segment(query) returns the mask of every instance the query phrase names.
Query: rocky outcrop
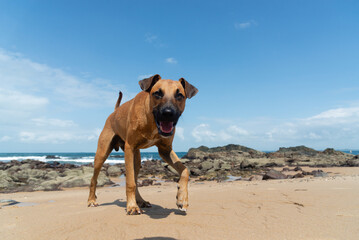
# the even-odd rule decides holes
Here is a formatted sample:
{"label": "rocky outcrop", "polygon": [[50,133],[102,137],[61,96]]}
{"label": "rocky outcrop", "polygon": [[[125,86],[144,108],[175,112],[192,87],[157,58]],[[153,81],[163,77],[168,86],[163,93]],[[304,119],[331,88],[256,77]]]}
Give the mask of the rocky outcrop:
{"label": "rocky outcrop", "polygon": [[266,154],[268,158],[274,159],[277,161],[280,159],[286,163],[286,165],[304,166],[321,167],[343,166],[347,166],[351,164],[351,160],[353,159],[354,155],[335,150],[331,148],[328,148],[323,151],[317,151],[313,149],[303,146],[296,146],[298,147],[280,148],[278,151]]}
{"label": "rocky outcrop", "polygon": [[[42,191],[40,190],[48,191],[59,190],[63,188],[89,186],[93,172],[93,167],[87,166],[78,166],[71,164],[59,164],[58,162],[48,163],[32,160],[19,161],[13,161],[6,163],[0,161],[0,192],[4,193],[8,192],[29,191]],[[112,183],[107,175],[106,171],[101,171],[98,180],[98,186],[102,186]]]}
{"label": "rocky outcrop", "polygon": [[[266,179],[264,180],[291,178],[301,178],[306,176],[319,177],[326,177],[328,174],[320,170],[316,170],[309,172],[304,172],[300,166],[318,167],[341,166],[359,167],[359,156],[345,153],[329,148],[323,151],[319,151],[303,146],[284,148],[280,148],[277,152],[266,153],[242,146],[233,144],[221,147],[211,148],[203,146],[196,148],[191,148],[188,152],[181,160],[190,171],[191,178],[198,180],[215,180],[219,182],[225,180],[230,176],[241,176],[241,179],[254,180]],[[55,161],[50,163],[32,160],[25,160],[23,161],[0,162],[0,192],[29,191],[46,190],[44,191],[58,190],[62,188],[88,186],[90,182],[93,172],[93,166],[89,165],[79,166],[71,164],[61,164]],[[139,175],[139,179],[153,179],[154,176],[170,181],[178,181],[179,177],[176,170],[161,160],[151,160],[143,162]],[[116,164],[114,165],[104,164],[98,179],[98,186],[103,186],[107,184],[112,184],[110,177],[116,177],[125,174],[125,168],[124,164]],[[140,182],[139,186],[146,186],[156,184],[148,180]],[[280,172],[272,170],[273,167],[282,167],[287,166]]]}
{"label": "rocky outcrop", "polygon": [[271,169],[271,170],[268,171],[268,172],[264,174],[263,179],[263,180],[276,179],[285,179],[289,177],[281,172]]}
{"label": "rocky outcrop", "polygon": [[[305,176],[300,166],[320,167],[343,166],[359,166],[359,161],[358,156],[337,151],[331,148],[326,149],[323,151],[319,151],[303,146],[284,148],[280,148],[277,152],[266,153],[242,146],[232,144],[227,146],[211,148],[203,146],[196,148],[191,148],[185,156],[181,160],[188,166],[193,177],[201,177],[205,176],[208,179],[218,179],[226,175],[241,176],[246,176],[252,174],[261,174],[263,178],[272,179],[280,179],[280,177],[271,178],[272,172],[268,176],[264,177],[269,171],[269,168],[285,166],[296,166],[295,171],[299,171],[294,175],[288,175],[287,178],[300,178]],[[316,176],[321,174],[306,174]]]}

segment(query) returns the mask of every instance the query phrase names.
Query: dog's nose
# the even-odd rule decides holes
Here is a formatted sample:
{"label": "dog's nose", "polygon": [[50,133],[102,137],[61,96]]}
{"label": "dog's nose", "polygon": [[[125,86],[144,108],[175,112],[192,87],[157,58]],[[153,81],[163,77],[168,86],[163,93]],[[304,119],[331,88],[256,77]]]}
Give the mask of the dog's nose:
{"label": "dog's nose", "polygon": [[170,118],[174,116],[175,114],[174,110],[172,108],[166,107],[168,108],[164,108],[162,112],[162,116],[165,117]]}

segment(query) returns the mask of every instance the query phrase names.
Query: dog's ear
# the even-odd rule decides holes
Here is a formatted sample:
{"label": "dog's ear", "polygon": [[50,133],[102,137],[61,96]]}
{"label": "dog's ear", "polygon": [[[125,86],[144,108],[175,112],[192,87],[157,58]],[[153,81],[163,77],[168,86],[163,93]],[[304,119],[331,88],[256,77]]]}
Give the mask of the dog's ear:
{"label": "dog's ear", "polygon": [[152,87],[154,86],[157,81],[161,79],[161,76],[157,74],[153,76],[142,80],[138,82],[140,83],[139,84],[142,90],[145,91],[150,92]]}
{"label": "dog's ear", "polygon": [[186,95],[186,97],[190,99],[191,98],[197,94],[198,90],[197,88],[190,84],[183,78],[179,79],[179,80],[181,83],[185,91]]}

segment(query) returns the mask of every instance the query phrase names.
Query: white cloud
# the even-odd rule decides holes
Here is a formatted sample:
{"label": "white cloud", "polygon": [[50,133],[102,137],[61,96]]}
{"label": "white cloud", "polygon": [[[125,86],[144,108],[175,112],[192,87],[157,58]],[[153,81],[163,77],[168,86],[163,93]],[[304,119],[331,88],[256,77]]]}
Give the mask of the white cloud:
{"label": "white cloud", "polygon": [[162,48],[166,47],[166,43],[165,45],[158,36],[152,33],[148,33],[146,34],[145,35],[145,41],[153,46],[157,48]]}
{"label": "white cloud", "polygon": [[248,131],[235,125],[232,125],[227,129],[229,133],[236,135],[249,135]]}
{"label": "white cloud", "polygon": [[194,137],[196,142],[207,141],[213,141],[215,140],[217,135],[209,129],[211,127],[207,124],[202,123],[194,128],[192,132],[192,136]]}
{"label": "white cloud", "polygon": [[49,102],[49,100],[45,97],[34,96],[34,95],[23,93],[15,90],[11,90],[2,88],[0,88],[0,111],[9,110],[17,110],[15,111],[24,110],[32,110],[45,107]]}
{"label": "white cloud", "polygon": [[173,64],[177,64],[178,63],[176,59],[172,57],[169,58],[168,57],[165,61],[167,62],[165,63]]}
{"label": "white cloud", "polygon": [[311,121],[322,120],[329,121],[327,120],[339,122],[346,121],[344,122],[351,121],[355,121],[359,119],[359,107],[352,107],[350,108],[340,108],[328,110],[307,119],[307,121]]}
{"label": "white cloud", "polygon": [[185,139],[184,134],[184,128],[180,127],[176,127],[176,133],[175,133],[177,137],[178,137],[182,140],[184,140]]}
{"label": "white cloud", "polygon": [[0,123],[6,130],[6,125],[9,125],[25,121],[25,119],[32,115],[40,112],[46,109],[50,102],[46,97],[31,95],[33,94],[23,93],[19,91],[0,88],[0,113],[1,117],[0,119]]}
{"label": "white cloud", "polygon": [[248,134],[250,133],[246,130],[235,125],[232,125],[228,127],[220,130],[218,134],[215,134],[218,136],[218,140],[224,142],[230,142],[228,141],[236,142],[234,143],[240,142],[241,137],[250,135]]}
{"label": "white cloud", "polygon": [[[345,107],[330,109],[306,118],[292,119],[285,121],[278,119],[241,120],[239,125],[233,123],[240,120],[228,119],[225,121],[219,121],[216,119],[207,119],[205,124],[200,124],[193,129],[192,135],[196,142],[201,142],[205,145],[223,145],[231,143],[239,144],[263,150],[274,150],[281,147],[304,145],[318,149],[324,149],[328,147],[333,147],[338,149],[351,148],[359,148],[359,107]],[[213,128],[207,123],[212,123]]]}
{"label": "white cloud", "polygon": [[97,138],[97,136],[93,133],[86,133],[67,131],[60,131],[56,130],[54,131],[23,131],[19,133],[19,137],[21,142],[28,143],[43,143],[62,144],[68,142],[90,141],[98,139]]}
{"label": "white cloud", "polygon": [[347,108],[341,108],[331,109],[308,118],[294,120],[274,127],[265,133],[269,141],[280,143],[294,143],[298,145],[306,144],[314,147],[321,148],[332,146],[332,145],[344,148],[348,148],[358,146],[357,143],[359,140],[359,108],[355,107],[349,107]]}
{"label": "white cloud", "polygon": [[12,138],[8,136],[4,136],[0,138],[0,142],[6,142],[12,139]]}
{"label": "white cloud", "polygon": [[89,116],[93,115],[97,110],[107,108],[112,109],[115,104],[118,97],[118,91],[121,90],[124,94],[123,102],[134,94],[128,92],[124,86],[99,78],[95,78],[89,79],[90,74],[86,73],[81,77],[72,75],[63,70],[33,61],[18,53],[8,52],[0,48],[0,127],[1,125],[0,135],[5,137],[0,138],[1,143],[11,140],[14,142],[18,141],[31,144],[44,143],[62,143],[78,141],[93,141],[98,138],[99,134],[97,130],[89,130],[89,123],[80,121],[78,125],[71,119],[59,119],[58,116],[70,116],[75,115],[79,118],[86,119],[85,110],[89,112]]}
{"label": "white cloud", "polygon": [[256,21],[252,20],[245,22],[236,22],[234,25],[235,29],[239,30],[242,29],[251,28],[249,27],[255,26],[257,25]]}
{"label": "white cloud", "polygon": [[145,34],[145,41],[151,43],[152,43],[158,40],[158,36],[155,35],[150,33],[146,33],[148,34]]}
{"label": "white cloud", "polygon": [[19,102],[22,99],[30,98],[30,101],[40,104],[48,103],[50,101],[60,101],[65,102],[72,106],[91,107],[95,106],[112,105],[116,102],[116,97],[118,90],[125,91],[124,86],[114,85],[108,81],[103,79],[98,79],[86,80],[69,74],[60,69],[50,67],[45,64],[41,64],[30,60],[17,53],[10,53],[0,49],[0,71],[2,91],[6,93],[14,92]]}
{"label": "white cloud", "polygon": [[138,76],[138,80],[142,80],[146,78],[148,78],[154,75],[155,74],[143,74],[145,75],[140,75]]}
{"label": "white cloud", "polygon": [[71,120],[65,120],[49,118],[35,118],[30,120],[37,126],[41,127],[50,126],[63,128],[76,126],[76,124]]}

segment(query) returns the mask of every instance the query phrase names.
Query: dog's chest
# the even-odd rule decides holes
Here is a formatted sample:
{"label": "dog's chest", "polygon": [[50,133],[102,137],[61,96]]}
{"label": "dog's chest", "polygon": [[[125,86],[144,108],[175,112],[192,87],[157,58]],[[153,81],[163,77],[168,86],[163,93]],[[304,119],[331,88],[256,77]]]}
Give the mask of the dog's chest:
{"label": "dog's chest", "polygon": [[146,142],[142,144],[141,148],[148,148],[152,146],[156,145],[156,144],[159,140],[158,134],[158,130],[156,128],[147,139],[147,141]]}

